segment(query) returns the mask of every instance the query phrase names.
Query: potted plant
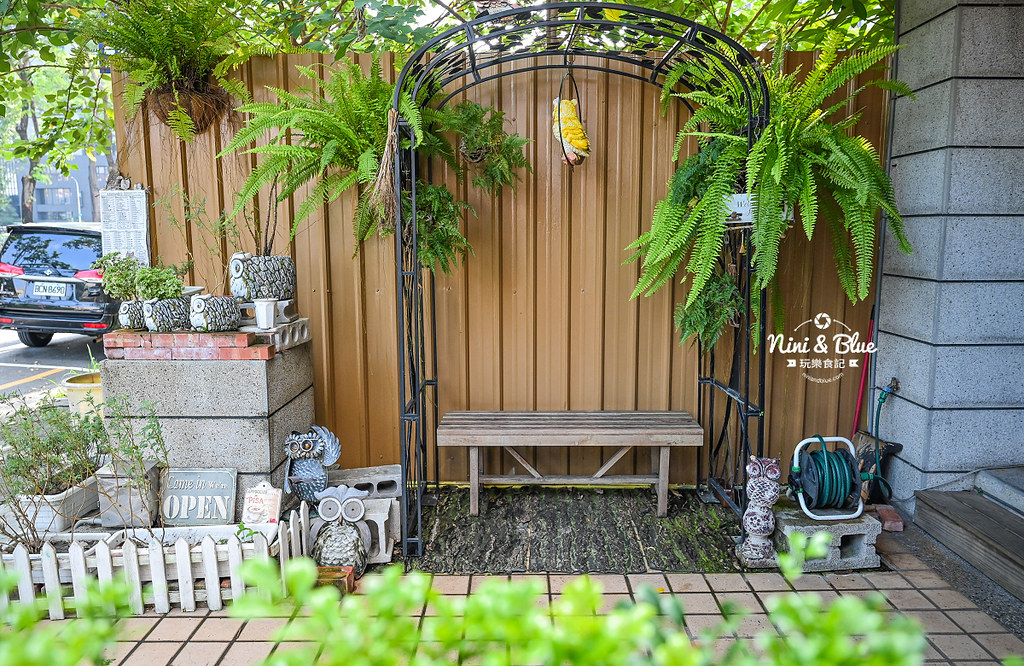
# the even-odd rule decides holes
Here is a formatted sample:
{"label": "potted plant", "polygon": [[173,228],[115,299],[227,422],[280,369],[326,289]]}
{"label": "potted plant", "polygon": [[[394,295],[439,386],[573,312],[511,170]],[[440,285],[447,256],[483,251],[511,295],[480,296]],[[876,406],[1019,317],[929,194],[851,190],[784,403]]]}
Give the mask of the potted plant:
{"label": "potted plant", "polygon": [[[866,297],[871,284],[876,216],[880,209],[886,211],[888,224],[902,251],[910,251],[889,179],[874,148],[864,138],[846,134],[859,118],[856,113],[834,120],[836,114],[850,108],[851,101],[863,87],[843,97],[850,81],[896,51],[896,46],[884,46],[838,59],[841,35],[830,34],[808,75],[782,73],[784,35],[780,36],[772,62],[764,73],[771,91],[770,114],[749,153],[745,130],[748,120],[745,98],[726,81],[708,89],[722,89],[721,95],[707,92],[673,93],[671,88],[684,77],[701,87],[699,77],[709,76],[682,62],[666,78],[663,100],[676,96],[701,105],[678,135],[674,160],[686,138],[696,137],[702,148],[681,165],[670,181],[668,197],[656,205],[651,229],[632,244],[643,264],[634,296],[651,293],[670,281],[684,261],[692,282],[684,308],[692,308],[711,281],[724,240],[738,184],[750,194],[753,255],[757,291],[771,284],[778,266],[779,247],[795,211],[805,235],[811,239],[820,210],[828,222],[839,280],[852,302]],[[905,94],[911,93],[901,82],[878,79],[870,84]]]}
{"label": "potted plant", "polygon": [[183,282],[173,267],[141,267],[137,273],[137,288],[139,297],[143,302],[146,328],[151,331],[163,332],[188,329],[190,325],[190,303],[188,298],[182,296],[183,290]]}
{"label": "potted plant", "polygon": [[106,452],[111,461],[96,472],[101,522],[104,527],[150,527],[158,515],[158,490],[159,468],[167,466],[167,451],[161,427],[152,405],[144,404],[142,425],[133,425],[126,396],[118,395],[105,402],[107,438]]}
{"label": "potted plant", "polygon": [[99,364],[92,355],[91,349],[87,348],[90,359],[89,369],[84,371],[72,371],[62,379],[61,386],[67,398],[69,409],[73,412],[81,414],[94,413],[103,399],[101,376]]}
{"label": "potted plant", "polygon": [[103,12],[87,13],[77,26],[83,41],[102,45],[105,65],[128,75],[124,91],[124,103],[129,117],[133,117],[143,104],[182,140],[190,140],[220,120],[231,107],[232,94],[246,98],[244,87],[225,76],[233,67],[247,59],[249,53],[237,36],[243,23],[227,6],[216,0],[133,0],[129,2],[109,2]]}
{"label": "potted plant", "polygon": [[98,505],[95,472],[99,466],[99,454],[105,446],[106,434],[101,417],[96,413],[78,414],[55,404],[50,395],[32,407],[19,394],[0,395],[0,410],[7,414],[0,424],[0,491],[7,509],[0,515],[0,534],[13,542],[36,548],[42,544],[41,534],[65,531],[78,519],[96,510]]}
{"label": "potted plant", "polygon": [[144,329],[145,325],[142,303],[138,298],[137,283],[138,270],[143,266],[138,260],[133,257],[125,256],[118,252],[112,252],[104,255],[93,264],[92,268],[98,270],[102,276],[102,285],[104,290],[108,295],[121,301],[118,316],[120,325],[126,329]]}

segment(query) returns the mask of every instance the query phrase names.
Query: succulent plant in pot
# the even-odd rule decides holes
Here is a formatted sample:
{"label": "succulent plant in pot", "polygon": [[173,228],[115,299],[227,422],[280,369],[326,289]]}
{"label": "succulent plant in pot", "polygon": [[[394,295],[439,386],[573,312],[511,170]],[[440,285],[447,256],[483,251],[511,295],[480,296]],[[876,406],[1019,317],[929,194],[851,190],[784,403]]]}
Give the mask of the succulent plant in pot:
{"label": "succulent plant in pot", "polygon": [[173,267],[141,267],[137,273],[137,286],[139,298],[142,299],[146,326],[151,331],[163,332],[188,329],[190,325],[190,303],[188,298],[183,296],[183,281]]}
{"label": "succulent plant in pot", "polygon": [[91,266],[102,273],[102,288],[111,297],[121,301],[118,314],[119,323],[124,329],[140,329],[145,328],[145,324],[142,304],[138,297],[138,289],[137,284],[138,272],[142,265],[137,259],[115,252],[104,255]]}

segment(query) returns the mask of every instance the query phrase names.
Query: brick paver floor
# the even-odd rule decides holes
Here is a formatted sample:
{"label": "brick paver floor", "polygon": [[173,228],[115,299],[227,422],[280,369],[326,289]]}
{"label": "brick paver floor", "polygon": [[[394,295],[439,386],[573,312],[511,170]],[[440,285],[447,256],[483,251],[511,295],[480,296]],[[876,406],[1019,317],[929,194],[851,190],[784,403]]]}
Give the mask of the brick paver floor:
{"label": "brick paver floor", "polygon": [[[864,595],[876,590],[886,594],[893,612],[903,613],[916,619],[928,634],[927,662],[931,664],[995,665],[1008,654],[1024,655],[1024,643],[949,585],[920,559],[905,551],[899,540],[881,537],[878,547],[891,571],[878,573],[807,575],[796,582],[795,590],[835,598],[844,595]],[[292,646],[266,642],[275,629],[292,621],[288,618],[268,618],[244,622],[229,618],[226,611],[186,613],[179,612],[162,616],[152,615],[124,620],[120,641],[111,653],[112,665],[151,666],[247,665],[260,662],[275,650],[287,650]],[[793,589],[780,575],[771,573],[725,574],[659,574],[597,576],[609,597],[600,612],[608,612],[618,601],[631,600],[640,585],[649,585],[680,598],[686,611],[687,630],[694,635],[721,620],[721,604],[730,600],[751,613],[740,624],[737,634],[721,638],[723,643],[774,629],[765,612],[766,599]],[[435,588],[447,595],[466,595],[488,576],[436,576],[432,579]],[[521,577],[540,581],[546,588],[542,606],[556,599],[571,576],[535,574]],[[429,606],[421,611],[421,628],[429,632],[432,610]]]}

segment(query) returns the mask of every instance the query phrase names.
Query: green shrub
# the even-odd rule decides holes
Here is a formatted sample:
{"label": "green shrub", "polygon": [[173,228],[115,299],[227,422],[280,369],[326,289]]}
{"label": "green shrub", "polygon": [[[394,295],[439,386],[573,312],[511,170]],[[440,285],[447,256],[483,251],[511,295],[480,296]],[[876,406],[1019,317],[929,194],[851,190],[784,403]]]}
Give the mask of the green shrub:
{"label": "green shrub", "polygon": [[138,295],[141,300],[157,299],[162,300],[181,297],[183,289],[183,284],[173,267],[141,267],[137,273],[137,289]]}
{"label": "green shrub", "polygon": [[104,255],[92,264],[92,268],[101,271],[103,288],[107,295],[113,298],[124,301],[137,300],[137,277],[141,264],[136,258],[121,255],[118,251]]}

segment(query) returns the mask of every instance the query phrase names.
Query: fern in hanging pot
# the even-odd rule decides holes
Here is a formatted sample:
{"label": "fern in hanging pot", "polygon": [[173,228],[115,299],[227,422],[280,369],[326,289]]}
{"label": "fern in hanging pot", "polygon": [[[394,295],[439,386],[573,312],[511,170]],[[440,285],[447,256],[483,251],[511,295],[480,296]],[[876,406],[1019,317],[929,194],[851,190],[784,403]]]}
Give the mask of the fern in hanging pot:
{"label": "fern in hanging pot", "polygon": [[521,178],[517,170],[522,169],[532,172],[532,168],[523,151],[530,139],[505,132],[506,121],[504,112],[467,100],[448,110],[442,111],[435,117],[440,131],[451,131],[459,135],[459,152],[472,165],[471,170],[474,175],[472,184],[495,196],[503,186],[514,186]]}
{"label": "fern in hanging pot", "polygon": [[219,121],[232,107],[232,94],[245,97],[246,91],[239,81],[226,78],[228,71],[250,56],[237,37],[242,23],[218,0],[132,0],[128,2],[109,2],[104,12],[86,15],[77,26],[82,39],[102,48],[104,63],[127,76],[123,94],[127,115],[132,118],[143,105],[183,140],[191,140]]}
{"label": "fern in hanging pot", "polygon": [[[910,252],[890,181],[873,146],[866,139],[846,133],[858,122],[859,112],[835,118],[864,87],[825,107],[826,100],[846,89],[849,82],[895,52],[897,46],[885,46],[838,59],[842,35],[829,35],[816,61],[802,81],[799,73],[782,74],[783,50],[781,37],[771,64],[764,73],[770,92],[770,116],[749,153],[745,131],[748,121],[745,98],[737,81],[710,81],[711,76],[684,62],[668,75],[662,98],[680,97],[700,106],[677,137],[676,156],[685,140],[695,137],[702,149],[686,161],[671,178],[668,197],[656,205],[652,228],[631,245],[642,262],[641,276],[633,296],[652,293],[672,279],[682,264],[692,280],[685,307],[692,307],[711,280],[727,231],[731,200],[738,182],[744,182],[751,198],[754,287],[759,290],[771,284],[778,269],[779,249],[792,219],[811,240],[820,211],[827,222],[839,280],[851,301],[865,299],[871,286],[877,215],[880,210],[886,213],[888,226],[902,251]],[[910,91],[903,83],[880,78],[867,84],[909,95]],[[705,89],[687,93],[671,93],[674,84],[685,79]]]}

